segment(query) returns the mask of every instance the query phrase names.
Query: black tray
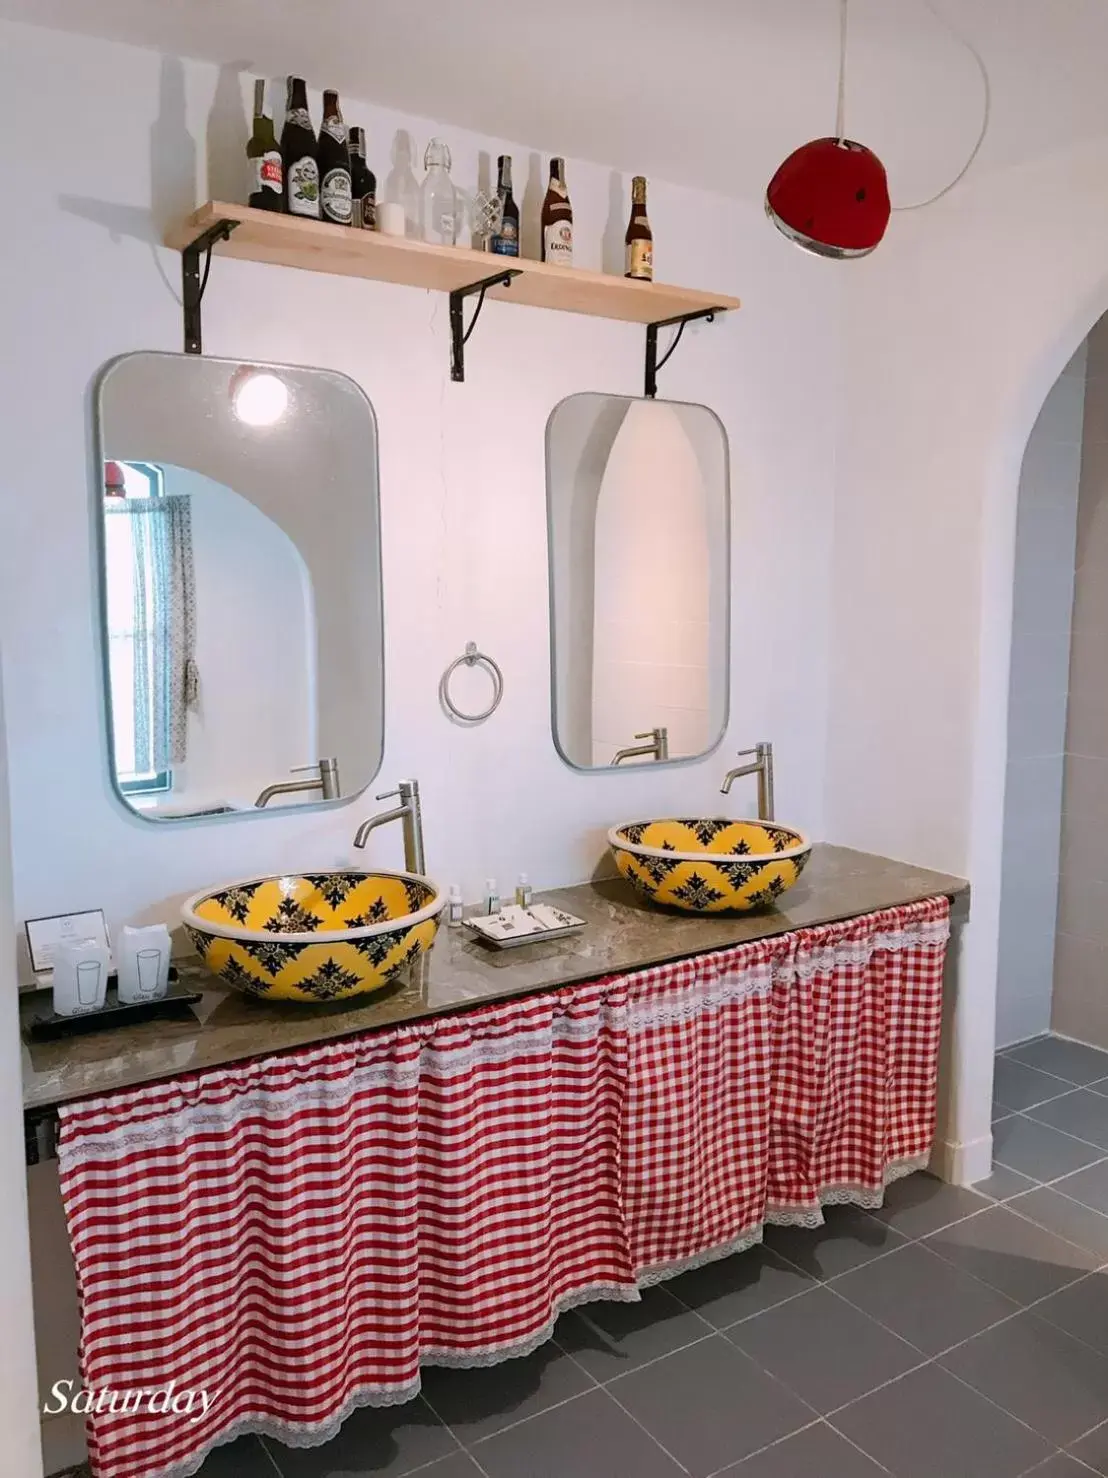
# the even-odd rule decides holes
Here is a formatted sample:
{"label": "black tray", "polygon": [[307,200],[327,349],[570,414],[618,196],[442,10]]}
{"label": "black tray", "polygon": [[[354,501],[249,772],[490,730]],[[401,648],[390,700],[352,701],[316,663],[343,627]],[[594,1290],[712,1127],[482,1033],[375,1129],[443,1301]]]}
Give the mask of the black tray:
{"label": "black tray", "polygon": [[202,993],[188,989],[179,983],[176,968],[171,966],[167,995],[159,1000],[130,1003],[120,1003],[116,993],[116,976],[113,972],[109,977],[105,1006],[95,1011],[75,1016],[61,1016],[50,1009],[51,991],[47,988],[34,993],[42,997],[47,1009],[36,1011],[23,1022],[22,1033],[27,1041],[44,1041],[140,1023],[147,1020],[167,1017],[196,1016],[191,1008],[203,999]]}

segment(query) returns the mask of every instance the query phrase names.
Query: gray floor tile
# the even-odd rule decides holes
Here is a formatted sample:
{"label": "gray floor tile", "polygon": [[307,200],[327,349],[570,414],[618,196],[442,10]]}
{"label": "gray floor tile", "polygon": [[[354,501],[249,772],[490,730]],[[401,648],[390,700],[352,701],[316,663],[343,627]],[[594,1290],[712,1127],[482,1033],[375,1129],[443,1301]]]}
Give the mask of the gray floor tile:
{"label": "gray floor tile", "polygon": [[1022,1110],[1044,1102],[1070,1090],[1072,1086],[1068,1081],[1048,1075],[1011,1058],[998,1056],[995,1061],[993,1095],[994,1103],[1002,1109]]}
{"label": "gray floor tile", "polygon": [[919,1238],[985,1208],[987,1202],[977,1191],[948,1184],[925,1172],[919,1172],[890,1186],[886,1192],[884,1207],[870,1214],[910,1238]]}
{"label": "gray floor tile", "polygon": [[1103,1150],[1108,1150],[1108,1097],[1085,1089],[1080,1089],[1028,1110],[1028,1117],[1098,1146]]}
{"label": "gray floor tile", "polygon": [[1096,1161],[1103,1152],[1037,1121],[1018,1114],[997,1124],[994,1129],[994,1159],[999,1163],[1039,1181],[1050,1181],[1075,1171]]}
{"label": "gray floor tile", "polygon": [[[393,1478],[458,1450],[457,1442],[421,1398],[398,1407],[363,1408],[353,1413],[333,1440],[324,1446],[310,1449],[289,1448],[268,1437],[264,1441],[284,1478]],[[228,1469],[228,1478],[240,1478],[237,1470]]]}
{"label": "gray floor tile", "polygon": [[276,1472],[260,1441],[255,1437],[244,1437],[216,1449],[211,1453],[196,1478],[276,1478]]}
{"label": "gray floor tile", "polygon": [[1108,1160],[1079,1171],[1056,1182],[1054,1189],[1063,1194],[1103,1213],[1108,1214]]}
{"label": "gray floor tile", "polygon": [[1098,1273],[1080,1282],[1073,1284],[1036,1306],[1035,1315],[1053,1324],[1097,1350],[1101,1355],[1108,1357],[1108,1274]]}
{"label": "gray floor tile", "polygon": [[1017,1311],[1021,1306],[920,1244],[913,1244],[835,1281],[834,1290],[928,1355],[934,1355],[976,1334]]}
{"label": "gray floor tile", "polygon": [[918,1370],[847,1407],[832,1418],[832,1424],[879,1462],[896,1478],[1014,1478],[1051,1453],[1055,1446],[1019,1423],[934,1364]]}
{"label": "gray floor tile", "polygon": [[995,1165],[990,1176],[974,1185],[973,1190],[995,1201],[1003,1202],[1018,1194],[1035,1188],[1039,1182],[1001,1165]]}
{"label": "gray floor tile", "polygon": [[725,1471],[729,1478],[880,1478],[882,1470],[854,1446],[825,1423],[820,1422]]}
{"label": "gray floor tile", "polygon": [[1051,1188],[1039,1188],[1009,1200],[1006,1204],[1011,1211],[1028,1218],[1067,1240],[1098,1254],[1102,1261],[1108,1261],[1108,1217],[1081,1204]]}
{"label": "gray floor tile", "polygon": [[[621,1378],[606,1387],[694,1478],[710,1474],[811,1423],[812,1411],[725,1338],[719,1334]],[[565,1478],[576,1470],[567,1467],[557,1478]]]}
{"label": "gray floor tile", "polygon": [[[1070,1446],[1069,1450],[1072,1455],[1090,1468],[1093,1472],[1108,1476],[1108,1425],[1107,1423]],[[1068,1473],[1065,1478],[1071,1478]]]}
{"label": "gray floor tile", "polygon": [[476,1444],[473,1455],[490,1478],[578,1478],[681,1478],[681,1470],[605,1392],[594,1388],[591,1392]]}
{"label": "gray floor tile", "polygon": [[1074,1441],[1108,1418],[1108,1361],[1058,1328],[1026,1311],[941,1357],[940,1364],[1060,1447]]}
{"label": "gray floor tile", "polygon": [[755,1247],[746,1252],[714,1262],[680,1276],[666,1285],[669,1291],[717,1328],[725,1328],[739,1320],[760,1312],[804,1291],[812,1284],[811,1275],[795,1267],[765,1247]]}
{"label": "gray floor tile", "polygon": [[527,1358],[510,1360],[489,1368],[471,1369],[426,1368],[422,1371],[424,1396],[429,1405],[466,1446],[509,1425],[582,1393],[593,1385],[590,1379],[571,1357],[552,1344],[546,1344]]}
{"label": "gray floor tile", "polygon": [[556,1342],[568,1352],[597,1380],[603,1382],[709,1334],[712,1327],[661,1287],[646,1290],[640,1303],[606,1302],[592,1303],[564,1316],[558,1323],[555,1333]]}
{"label": "gray floor tile", "polygon": [[987,1211],[935,1234],[924,1244],[942,1257],[1024,1305],[1037,1301],[1085,1275],[1098,1264],[1098,1258],[1011,1212],[1006,1206],[995,1206]]}
{"label": "gray floor tile", "polygon": [[1044,1464],[1037,1466],[1028,1474],[1026,1478],[1089,1478],[1090,1469],[1065,1453],[1058,1453]]}
{"label": "gray floor tile", "polygon": [[1010,1050],[1005,1056],[1080,1085],[1084,1085],[1108,1077],[1108,1054],[1095,1048],[1056,1037],[1046,1037]]}
{"label": "gray floor tile", "polygon": [[860,1209],[849,1207],[831,1207],[825,1211],[826,1224],[817,1230],[795,1227],[766,1227],[765,1245],[816,1279],[826,1280],[903,1245],[906,1239],[896,1230]]}
{"label": "gray floor tile", "polygon": [[[466,1452],[459,1452],[419,1470],[417,1478],[484,1478],[476,1462]],[[276,1478],[276,1474],[270,1474],[268,1478]]]}
{"label": "gray floor tile", "polygon": [[922,1363],[923,1355],[827,1288],[818,1288],[730,1329],[727,1337],[820,1413],[826,1413],[861,1396],[886,1381]]}

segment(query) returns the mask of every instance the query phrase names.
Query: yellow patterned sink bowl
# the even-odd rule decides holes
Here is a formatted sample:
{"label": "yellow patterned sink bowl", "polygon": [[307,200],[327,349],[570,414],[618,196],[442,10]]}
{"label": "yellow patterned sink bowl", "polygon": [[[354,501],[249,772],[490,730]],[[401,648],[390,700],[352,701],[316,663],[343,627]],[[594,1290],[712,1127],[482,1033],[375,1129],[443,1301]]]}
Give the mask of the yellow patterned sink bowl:
{"label": "yellow patterned sink bowl", "polygon": [[181,908],[184,925],[203,962],[220,980],[250,995],[273,1000],[307,1003],[330,1002],[376,991],[433,944],[445,896],[430,880],[413,874],[346,870],[255,878],[199,892]]}
{"label": "yellow patterned sink bowl", "polygon": [[650,902],[697,914],[753,910],[770,906],[797,881],[810,856],[811,843],[801,832],[773,823],[748,820],[710,819],[662,819],[628,823],[612,828],[607,836],[620,872]]}

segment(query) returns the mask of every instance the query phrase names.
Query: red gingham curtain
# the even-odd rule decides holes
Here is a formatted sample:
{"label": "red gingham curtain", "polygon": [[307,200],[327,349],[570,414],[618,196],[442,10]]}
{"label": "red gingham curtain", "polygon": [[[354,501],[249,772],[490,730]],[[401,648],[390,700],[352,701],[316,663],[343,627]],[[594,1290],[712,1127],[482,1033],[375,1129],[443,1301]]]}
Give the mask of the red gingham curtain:
{"label": "red gingham curtain", "polygon": [[326,1441],[357,1405],[404,1402],[419,1390],[419,1363],[483,1364],[527,1352],[546,1340],[560,1311],[591,1298],[636,1298],[643,1285],[759,1240],[765,1219],[819,1223],[821,1205],[838,1199],[878,1205],[887,1181],[925,1163],[932,1138],[948,901],[938,899],[636,973],[63,1106],[60,1179],[82,1297],[82,1382],[92,1391],[207,1390],[214,1398],[206,1417],[95,1410],[86,1419],[95,1478],[187,1478],[213,1446],[252,1430],[304,1447]]}

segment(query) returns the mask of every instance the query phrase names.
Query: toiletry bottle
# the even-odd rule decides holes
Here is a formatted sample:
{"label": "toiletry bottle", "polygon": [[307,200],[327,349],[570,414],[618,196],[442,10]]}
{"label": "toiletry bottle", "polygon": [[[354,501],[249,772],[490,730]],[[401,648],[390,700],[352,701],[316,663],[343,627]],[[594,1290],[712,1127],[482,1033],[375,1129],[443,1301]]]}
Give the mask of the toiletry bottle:
{"label": "toiletry bottle", "polygon": [[486,881],[484,907],[486,915],[493,915],[500,912],[501,902],[495,879],[489,877]]}
{"label": "toiletry bottle", "polygon": [[450,927],[459,927],[463,921],[463,900],[459,886],[455,884],[450,887],[448,897],[448,913],[447,922]]}
{"label": "toiletry bottle", "polygon": [[520,872],[515,892],[515,902],[517,906],[525,909],[531,906],[533,895],[527,872]]}

